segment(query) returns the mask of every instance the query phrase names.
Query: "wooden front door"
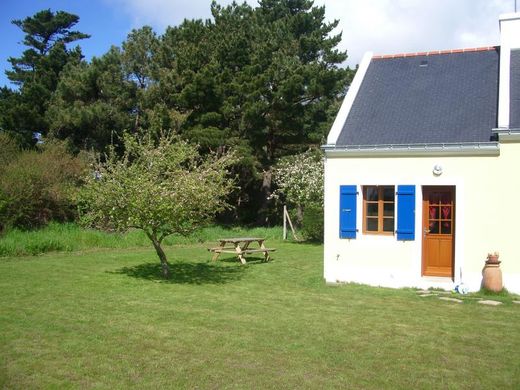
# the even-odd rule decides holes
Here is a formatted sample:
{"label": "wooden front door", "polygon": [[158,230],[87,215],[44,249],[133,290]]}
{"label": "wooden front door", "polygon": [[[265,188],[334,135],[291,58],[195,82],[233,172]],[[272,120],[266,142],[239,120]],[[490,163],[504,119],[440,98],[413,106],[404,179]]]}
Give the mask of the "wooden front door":
{"label": "wooden front door", "polygon": [[422,276],[431,276],[448,277],[453,278],[455,217],[455,187],[449,186],[431,186],[423,187],[423,235]]}

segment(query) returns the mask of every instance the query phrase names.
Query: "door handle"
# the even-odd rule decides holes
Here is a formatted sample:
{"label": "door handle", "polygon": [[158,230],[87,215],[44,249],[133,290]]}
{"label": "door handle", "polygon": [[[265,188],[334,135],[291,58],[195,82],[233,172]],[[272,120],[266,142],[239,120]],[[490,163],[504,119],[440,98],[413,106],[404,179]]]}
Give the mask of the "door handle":
{"label": "door handle", "polygon": [[424,229],[424,236],[425,238],[427,234],[430,233],[430,229]]}

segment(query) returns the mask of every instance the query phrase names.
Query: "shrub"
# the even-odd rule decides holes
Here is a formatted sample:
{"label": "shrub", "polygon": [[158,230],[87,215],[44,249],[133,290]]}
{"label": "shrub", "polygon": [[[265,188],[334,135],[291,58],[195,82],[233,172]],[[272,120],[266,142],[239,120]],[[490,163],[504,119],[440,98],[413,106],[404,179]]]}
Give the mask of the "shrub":
{"label": "shrub", "polygon": [[29,150],[21,151],[11,157],[8,163],[0,169],[0,226],[8,227],[33,228],[47,224],[50,220],[63,221],[72,220],[76,215],[76,192],[85,171],[85,165],[80,158],[74,157],[68,153],[65,144],[52,142],[41,146],[36,150]]}
{"label": "shrub", "polygon": [[278,163],[274,170],[274,181],[278,187],[273,193],[273,198],[284,200],[288,205],[296,210],[295,221],[300,227],[303,235],[305,239],[313,241],[323,241],[323,184],[324,176],[323,157],[320,151],[314,150],[309,150],[301,154],[282,158]]}
{"label": "shrub", "polygon": [[323,242],[324,230],[324,217],[323,208],[316,205],[305,207],[303,215],[302,227],[301,229],[303,236],[306,240],[319,242]]}
{"label": "shrub", "polygon": [[15,158],[19,154],[20,150],[19,146],[15,139],[4,132],[0,132],[0,171],[4,167]]}

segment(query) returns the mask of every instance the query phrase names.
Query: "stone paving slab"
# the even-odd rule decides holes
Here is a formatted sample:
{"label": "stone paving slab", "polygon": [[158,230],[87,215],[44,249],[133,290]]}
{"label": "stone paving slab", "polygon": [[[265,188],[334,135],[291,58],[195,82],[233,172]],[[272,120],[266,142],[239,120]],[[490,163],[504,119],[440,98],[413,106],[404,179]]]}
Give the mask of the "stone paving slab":
{"label": "stone paving slab", "polygon": [[518,301],[514,300],[513,303],[516,304],[520,304],[520,301]]}
{"label": "stone paving slab", "polygon": [[416,293],[419,294],[433,294],[437,295],[441,294],[445,295],[448,294],[452,294],[452,292],[451,291],[437,290],[417,290]]}
{"label": "stone paving slab", "polygon": [[491,300],[482,300],[477,302],[480,304],[481,304],[493,306],[501,305],[502,303],[502,302]]}
{"label": "stone paving slab", "polygon": [[437,296],[437,294],[429,293],[425,293],[427,294],[423,294],[417,295],[420,297],[424,297]]}
{"label": "stone paving slab", "polygon": [[450,302],[463,303],[463,301],[459,299],[455,298],[445,297],[439,297],[440,300],[448,301]]}

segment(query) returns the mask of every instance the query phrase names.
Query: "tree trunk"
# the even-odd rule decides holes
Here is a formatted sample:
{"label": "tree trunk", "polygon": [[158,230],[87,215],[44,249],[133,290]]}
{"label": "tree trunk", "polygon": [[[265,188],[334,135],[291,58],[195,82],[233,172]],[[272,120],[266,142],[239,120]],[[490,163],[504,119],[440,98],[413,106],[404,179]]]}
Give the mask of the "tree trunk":
{"label": "tree trunk", "polygon": [[165,254],[161,246],[159,241],[155,239],[152,239],[152,242],[158,256],[161,262],[163,276],[165,279],[169,279],[170,275],[170,271],[168,262]]}
{"label": "tree trunk", "polygon": [[296,222],[299,227],[301,227],[303,224],[303,209],[301,205],[302,204],[298,204],[296,208]]}
{"label": "tree trunk", "polygon": [[269,221],[269,202],[270,202],[269,198],[271,194],[272,180],[272,171],[269,166],[269,170],[263,172],[262,189],[261,187],[262,200],[261,198],[262,203],[258,211],[257,224],[263,225],[267,225]]}
{"label": "tree trunk", "polygon": [[134,127],[134,131],[136,134],[139,130],[140,122],[140,109],[138,106],[135,121]]}

